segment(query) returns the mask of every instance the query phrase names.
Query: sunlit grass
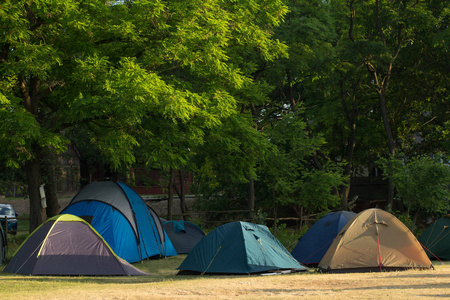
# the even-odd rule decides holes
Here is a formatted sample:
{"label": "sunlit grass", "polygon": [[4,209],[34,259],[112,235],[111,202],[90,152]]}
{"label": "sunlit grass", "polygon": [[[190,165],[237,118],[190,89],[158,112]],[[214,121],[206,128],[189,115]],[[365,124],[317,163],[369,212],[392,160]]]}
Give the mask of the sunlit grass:
{"label": "sunlit grass", "polygon": [[[450,283],[450,262],[434,262],[436,269],[423,271],[414,270],[397,272],[345,274],[322,274],[311,271],[289,275],[271,276],[245,275],[220,276],[203,275],[179,276],[177,268],[187,256],[180,255],[173,257],[154,259],[148,259],[132,265],[152,275],[146,276],[37,276],[18,275],[0,272],[0,283],[3,299],[139,299],[172,299],[176,298],[191,299],[228,299],[232,298],[251,299],[273,299],[296,298],[324,299],[335,298],[346,299],[350,298],[369,299],[389,298],[399,300],[415,298],[430,299],[448,296]],[[19,222],[19,228],[26,228],[15,236],[8,235],[9,244],[7,258],[10,259],[17,248],[28,235],[28,216],[24,214]],[[287,248],[292,248],[298,238],[298,232],[279,226],[275,234]],[[2,264],[0,271],[6,266]]]}
{"label": "sunlit grass", "polygon": [[306,272],[289,275],[269,276],[248,275],[230,276],[178,276],[175,269],[185,256],[156,260],[148,260],[134,265],[153,274],[149,276],[113,276],[109,277],[61,276],[29,276],[0,273],[0,281],[3,299],[175,299],[179,298],[188,299],[229,299],[233,298],[250,299],[328,299],[332,298],[343,299],[390,299],[403,300],[416,298],[425,299],[436,299],[448,296],[450,281],[450,264],[437,265],[435,270],[414,270],[395,272],[324,274]]}

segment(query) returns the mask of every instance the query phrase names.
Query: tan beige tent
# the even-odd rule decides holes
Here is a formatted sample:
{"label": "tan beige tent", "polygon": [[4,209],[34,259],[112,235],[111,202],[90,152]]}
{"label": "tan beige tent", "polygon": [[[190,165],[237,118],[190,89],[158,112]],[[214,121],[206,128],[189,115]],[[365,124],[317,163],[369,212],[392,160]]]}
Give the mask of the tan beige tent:
{"label": "tan beige tent", "polygon": [[319,264],[319,268],[325,271],[334,272],[361,272],[374,271],[401,270],[411,268],[418,268],[427,269],[432,268],[432,264],[420,244],[415,237],[406,226],[393,215],[385,211],[378,209],[368,209],[358,214],[345,225],[335,239]]}

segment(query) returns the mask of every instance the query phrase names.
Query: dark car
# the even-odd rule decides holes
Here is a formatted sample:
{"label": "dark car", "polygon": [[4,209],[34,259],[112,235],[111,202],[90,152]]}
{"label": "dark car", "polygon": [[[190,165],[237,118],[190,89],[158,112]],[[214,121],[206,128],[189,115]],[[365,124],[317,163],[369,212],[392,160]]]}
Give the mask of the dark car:
{"label": "dark car", "polygon": [[7,233],[16,234],[17,230],[17,223],[18,223],[17,219],[18,213],[17,214],[11,204],[0,204],[0,223],[3,228]]}

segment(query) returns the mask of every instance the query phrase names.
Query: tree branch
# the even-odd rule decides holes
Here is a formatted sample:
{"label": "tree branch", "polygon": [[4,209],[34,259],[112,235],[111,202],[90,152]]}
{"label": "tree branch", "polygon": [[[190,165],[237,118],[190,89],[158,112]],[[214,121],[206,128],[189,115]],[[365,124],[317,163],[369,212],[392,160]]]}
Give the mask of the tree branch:
{"label": "tree branch", "polygon": [[377,27],[381,41],[384,43],[382,44],[386,44],[386,39],[382,29],[381,23],[380,14],[381,7],[380,0],[376,0],[376,17]]}
{"label": "tree branch", "polygon": [[6,62],[6,61],[8,58],[10,50],[10,44],[8,43],[4,43],[1,49],[0,58],[0,62]]}
{"label": "tree branch", "polygon": [[351,11],[350,18],[350,24],[348,32],[350,40],[353,42],[354,42],[353,30],[354,28],[354,22],[355,14],[356,14],[355,10],[353,6],[354,2],[354,0],[353,0],[349,2],[350,9],[350,13]]}
{"label": "tree branch", "polygon": [[23,99],[24,103],[24,105],[27,111],[32,112],[31,98],[30,97],[27,87],[25,77],[24,79],[21,75],[18,83],[22,99]]}

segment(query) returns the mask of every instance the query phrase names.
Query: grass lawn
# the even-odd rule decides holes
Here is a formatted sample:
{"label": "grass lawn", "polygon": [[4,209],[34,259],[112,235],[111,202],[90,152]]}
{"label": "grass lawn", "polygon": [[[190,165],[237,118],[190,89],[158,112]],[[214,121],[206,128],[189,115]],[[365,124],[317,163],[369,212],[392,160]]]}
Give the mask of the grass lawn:
{"label": "grass lawn", "polygon": [[437,262],[435,270],[428,270],[424,271],[416,270],[393,272],[372,273],[322,274],[311,272],[286,275],[264,276],[253,275],[231,276],[180,276],[176,275],[176,269],[184,259],[185,255],[163,259],[149,260],[133,265],[152,274],[151,276],[117,277],[87,277],[27,276],[0,272],[0,282],[2,299],[182,299],[228,299],[232,298],[251,299],[279,299],[304,297],[308,299],[345,299],[349,298],[358,299],[442,299],[450,296],[450,262],[443,265]]}
{"label": "grass lawn", "polygon": [[[435,270],[414,270],[394,272],[370,273],[323,274],[312,271],[285,275],[266,276],[252,275],[230,276],[193,275],[189,276],[178,276],[176,269],[187,255],[180,255],[163,259],[147,260],[133,265],[153,275],[149,276],[127,276],[105,277],[67,276],[32,276],[16,275],[2,272],[5,265],[0,265],[0,287],[2,299],[143,299],[229,299],[233,298],[248,299],[284,299],[288,298],[323,299],[394,299],[398,300],[409,299],[439,299],[450,298],[450,261],[443,264],[435,262]],[[8,235],[9,244],[7,258],[11,258],[16,249],[28,235],[28,221],[25,213],[19,221],[19,231],[16,236]],[[289,248],[297,238],[288,230],[279,236]]]}

